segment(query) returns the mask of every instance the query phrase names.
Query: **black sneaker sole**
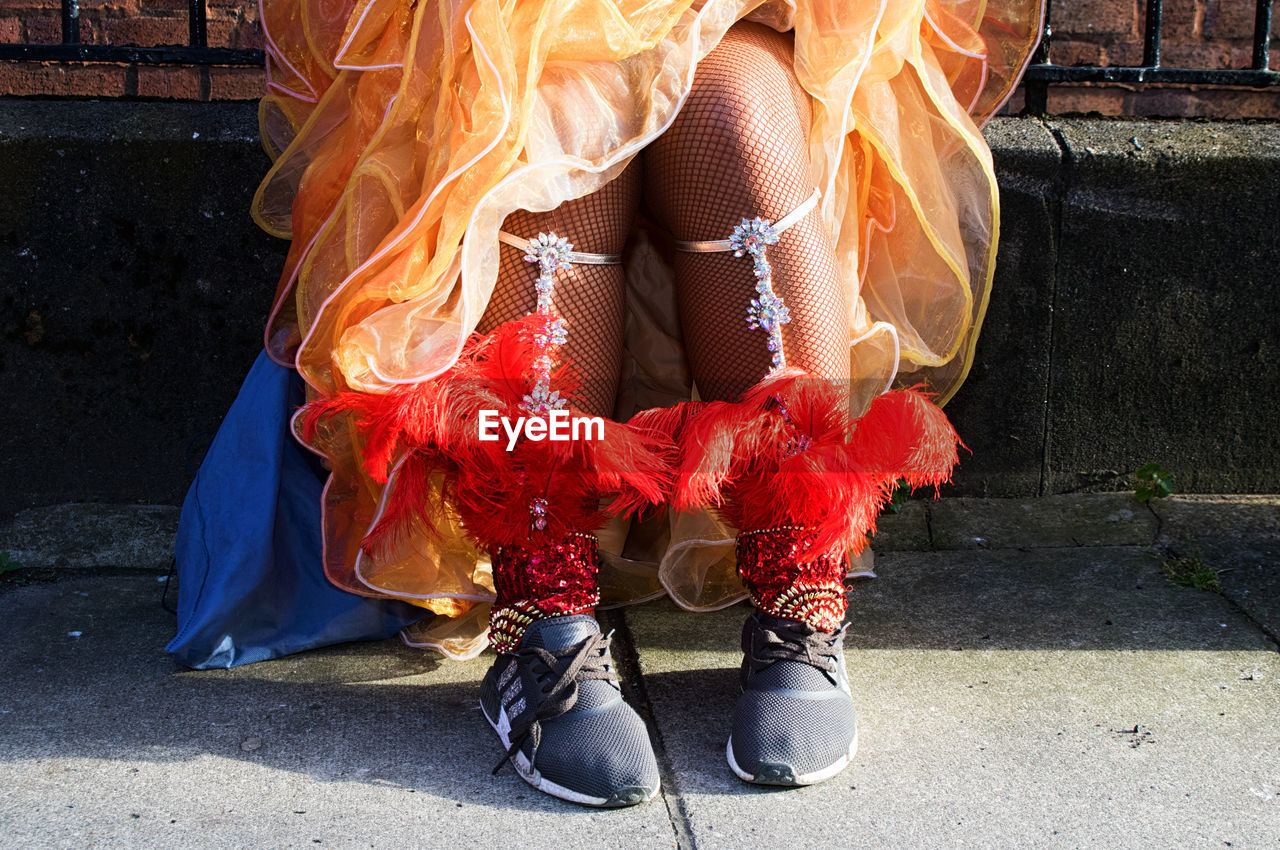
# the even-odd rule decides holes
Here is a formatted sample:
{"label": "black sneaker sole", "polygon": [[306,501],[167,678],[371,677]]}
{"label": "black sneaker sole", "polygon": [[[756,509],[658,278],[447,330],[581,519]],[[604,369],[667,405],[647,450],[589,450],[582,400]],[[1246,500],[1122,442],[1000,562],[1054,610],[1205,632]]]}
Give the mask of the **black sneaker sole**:
{"label": "black sneaker sole", "polygon": [[779,764],[764,764],[759,766],[755,772],[748,772],[738,765],[734,756],[732,737],[728,741],[726,748],[727,761],[732,770],[740,779],[754,784],[797,787],[817,784],[833,777],[842,771],[852,760],[856,753],[858,745],[857,730],[846,754],[832,764],[818,770],[803,774],[797,774],[791,766]]}
{"label": "black sneaker sole", "polygon": [[[510,760],[518,775],[532,787],[551,796],[584,806],[596,808],[622,808],[640,804],[651,800],[660,790],[659,784],[651,788],[637,786],[625,787],[616,791],[609,797],[596,797],[574,791],[544,777],[531,764],[523,752],[518,751]],[[511,728],[504,709],[498,706],[498,719],[490,717],[481,700],[480,708],[483,715],[501,742],[504,749],[509,749],[510,741],[505,729]]]}

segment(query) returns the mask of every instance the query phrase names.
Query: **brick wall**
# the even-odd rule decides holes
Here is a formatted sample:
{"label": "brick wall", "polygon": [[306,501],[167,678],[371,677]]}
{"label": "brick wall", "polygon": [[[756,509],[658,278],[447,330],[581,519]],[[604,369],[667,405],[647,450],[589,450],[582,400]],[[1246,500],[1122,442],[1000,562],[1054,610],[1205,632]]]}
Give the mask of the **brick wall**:
{"label": "brick wall", "polygon": [[[186,68],[162,66],[62,63],[53,64],[0,62],[0,93],[13,95],[137,97],[194,100],[252,100],[262,93],[262,70],[257,68]],[[1111,85],[1064,85],[1051,88],[1048,103],[1050,113],[1098,112],[1105,115],[1146,115],[1280,118],[1280,86],[1268,90]],[[1255,0],[1165,0],[1162,63],[1168,67],[1245,68],[1251,66]],[[1092,64],[1136,65],[1142,62],[1145,0],[1054,0],[1050,60],[1061,65]],[[80,41],[141,46],[187,43],[187,6],[185,0],[80,0]],[[60,8],[58,0],[0,0],[0,42],[48,44],[61,41]],[[261,48],[255,1],[208,0],[208,44],[216,47]],[[1272,39],[1273,67],[1280,61],[1280,38]],[[1022,108],[1016,96],[1008,112]]]}
{"label": "brick wall", "polygon": [[[1098,112],[1104,115],[1141,115],[1280,118],[1280,87],[1268,89],[1109,85],[1052,86],[1047,107],[1051,113]],[[1251,68],[1256,0],[1163,0],[1161,66],[1176,68],[1244,69]],[[1057,65],[1139,65],[1143,64],[1146,0],[1053,0],[1049,59]],[[1280,38],[1271,38],[1272,68],[1280,64]]]}
{"label": "brick wall", "polygon": [[[194,100],[250,100],[260,97],[263,85],[263,71],[256,67],[203,68],[105,63],[70,63],[0,62],[0,95],[134,97]],[[79,34],[81,43],[147,46],[188,44],[188,3],[184,0],[79,0]],[[61,6],[59,0],[0,0],[0,43],[57,44],[61,42]],[[207,40],[209,47],[262,48],[257,3],[249,0],[207,0]]]}

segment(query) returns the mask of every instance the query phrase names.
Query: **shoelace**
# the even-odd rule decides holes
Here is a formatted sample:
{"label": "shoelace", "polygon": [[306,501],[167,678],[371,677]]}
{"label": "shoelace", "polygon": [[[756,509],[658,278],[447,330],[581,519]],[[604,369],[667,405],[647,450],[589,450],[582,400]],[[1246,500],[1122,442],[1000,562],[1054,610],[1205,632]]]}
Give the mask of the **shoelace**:
{"label": "shoelace", "polygon": [[804,623],[768,625],[757,621],[756,628],[757,640],[752,640],[748,660],[751,673],[756,673],[779,661],[797,661],[813,666],[834,679],[838,663],[838,651],[848,624],[833,632],[821,632]]}
{"label": "shoelace", "polygon": [[541,723],[564,714],[577,703],[579,695],[578,683],[595,680],[618,681],[617,673],[607,668],[611,636],[596,633],[576,644],[558,650],[548,650],[537,647],[525,648],[516,653],[517,664],[532,663],[534,675],[540,686],[539,699],[530,700],[527,708],[511,720],[512,736],[510,745],[505,755],[492,771],[495,775],[518,752],[526,740],[531,740],[535,754],[541,742]]}

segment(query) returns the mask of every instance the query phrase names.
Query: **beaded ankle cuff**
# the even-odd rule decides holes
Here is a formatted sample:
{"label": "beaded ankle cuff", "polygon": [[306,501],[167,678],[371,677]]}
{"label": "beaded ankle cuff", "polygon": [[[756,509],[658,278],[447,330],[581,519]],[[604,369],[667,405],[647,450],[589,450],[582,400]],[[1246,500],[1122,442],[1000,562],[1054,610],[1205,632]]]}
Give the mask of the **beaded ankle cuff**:
{"label": "beaded ankle cuff", "polygon": [[573,534],[559,541],[534,546],[510,545],[499,547],[492,555],[494,580],[498,595],[491,612],[489,624],[489,641],[496,651],[510,653],[516,650],[528,625],[535,620],[587,612],[599,603],[598,570],[598,544],[595,537],[585,534]]}
{"label": "beaded ankle cuff", "polygon": [[807,552],[816,532],[796,525],[740,533],[736,545],[738,570],[747,587],[750,599],[757,608],[771,616],[804,622],[821,631],[831,632],[840,628],[848,608],[843,586],[848,567],[844,552],[824,555],[803,564],[798,563],[799,556]]}

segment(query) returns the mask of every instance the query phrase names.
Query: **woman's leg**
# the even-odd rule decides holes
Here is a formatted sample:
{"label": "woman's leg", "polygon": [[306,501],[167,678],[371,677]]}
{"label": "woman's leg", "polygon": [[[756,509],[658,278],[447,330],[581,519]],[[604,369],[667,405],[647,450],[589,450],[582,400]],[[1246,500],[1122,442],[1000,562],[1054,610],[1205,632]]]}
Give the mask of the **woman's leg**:
{"label": "woman's leg", "polygon": [[[567,536],[535,524],[517,540],[478,539],[490,552],[497,595],[490,621],[490,640],[498,655],[481,686],[481,708],[508,749],[508,757],[525,780],[546,793],[590,806],[613,807],[642,803],[658,791],[657,765],[643,722],[622,699],[608,644],[592,615],[599,598],[597,543],[589,523],[567,523]],[[551,301],[568,334],[553,356],[570,364],[581,383],[573,406],[590,415],[611,417],[619,378],[625,302],[622,266],[575,263],[543,280],[551,283]],[[516,212],[504,222],[503,231],[530,241],[544,233],[567,239],[576,253],[620,255],[641,197],[639,161],[590,196],[568,202],[548,213]],[[599,495],[583,491],[580,477],[556,478],[556,462],[547,442],[524,443],[513,476],[489,485],[483,508],[461,511],[464,524],[474,533],[496,514],[529,516],[529,495],[521,490],[526,478],[546,478],[533,501],[547,517],[592,516]],[[503,243],[498,284],[477,330],[484,334],[501,333],[503,326],[538,310],[539,265],[526,261],[524,251]]]}
{"label": "woman's leg", "polygon": [[[625,283],[621,265],[577,265],[557,278],[554,301],[569,334],[560,354],[575,367],[581,382],[579,408],[593,415],[612,416],[621,363],[625,304]],[[569,201],[547,213],[516,212],[506,219],[502,230],[527,240],[541,232],[554,233],[569,240],[575,251],[602,254],[620,254],[633,222],[641,197],[641,164],[638,158],[619,176],[591,195]],[[485,334],[504,323],[535,311],[537,267],[525,261],[523,251],[503,243],[500,248],[500,270],[496,288],[477,329]]]}
{"label": "woman's leg", "polygon": [[[742,219],[764,218],[776,222],[812,195],[808,145],[810,105],[792,69],[791,37],[758,24],[741,23],[732,27],[718,46],[698,65],[692,92],[672,128],[645,151],[647,204],[678,241],[725,239]],[[704,399],[734,400],[768,373],[772,365],[764,332],[747,327],[746,310],[756,293],[751,261],[727,253],[677,253],[675,265],[683,331],[695,381]],[[767,253],[773,269],[773,287],[791,313],[782,331],[787,363],[836,382],[848,379],[848,304],[829,235],[816,209],[786,231]]]}
{"label": "woman's leg", "polygon": [[[813,422],[840,422],[847,414],[848,349],[849,309],[830,237],[815,208],[766,249],[773,291],[789,312],[789,321],[780,325],[785,365],[802,369],[797,399],[822,395],[828,405],[799,404],[767,390],[762,406],[750,391],[784,361],[768,349],[769,333],[748,324],[748,305],[764,297],[751,257],[683,251],[675,256],[683,335],[701,397],[734,402],[729,408],[712,406],[687,429],[685,456],[706,454],[751,417],[776,438],[754,442],[749,450],[734,449],[733,468],[746,471],[724,487],[725,513],[739,523],[738,569],[759,612],[749,617],[743,631],[744,691],[737,704],[727,754],[731,766],[741,778],[760,783],[791,785],[820,781],[844,768],[856,744],[854,714],[841,653],[846,561],[844,546],[819,549],[814,530],[794,524],[806,501],[786,478],[786,462],[818,440]],[[808,153],[809,103],[793,72],[791,37],[756,24],[737,24],[698,66],[692,92],[676,123],[646,153],[648,205],[679,242],[725,240],[743,219],[781,220],[813,195]],[[838,498],[830,509],[839,514],[849,506]]]}

